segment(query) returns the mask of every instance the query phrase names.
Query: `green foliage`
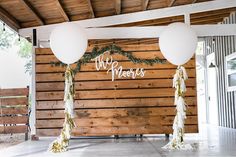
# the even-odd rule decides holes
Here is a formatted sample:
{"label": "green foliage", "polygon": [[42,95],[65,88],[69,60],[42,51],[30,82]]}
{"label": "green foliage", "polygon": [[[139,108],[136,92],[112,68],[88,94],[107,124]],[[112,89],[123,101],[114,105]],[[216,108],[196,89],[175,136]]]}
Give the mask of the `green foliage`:
{"label": "green foliage", "polygon": [[17,46],[19,48],[18,55],[23,58],[26,58],[27,60],[27,62],[25,66],[26,69],[25,72],[31,74],[32,72],[31,73],[32,62],[31,58],[32,52],[32,44],[25,39],[20,37],[20,39],[18,35],[18,34],[13,31],[6,26],[5,27],[5,32],[3,29],[4,25],[0,23],[0,49],[5,50],[10,48],[14,46]]}
{"label": "green foliage", "polygon": [[32,57],[31,59],[32,55],[32,43],[31,43],[25,39],[24,38],[20,38],[20,41],[17,41],[18,43],[19,48],[18,55],[23,58],[26,58],[27,60],[27,61],[24,67],[25,67],[25,73],[28,73],[30,76],[32,73]]}
{"label": "green foliage", "polygon": [[11,47],[14,39],[15,34],[13,31],[9,31],[6,27],[4,32],[3,28],[3,24],[0,23],[0,49],[6,49]]}
{"label": "green foliage", "polygon": [[25,38],[20,38],[20,41],[16,41],[16,43],[19,47],[19,49],[18,53],[20,57],[25,58],[29,58],[31,57],[32,49],[32,43],[28,42]]}
{"label": "green foliage", "polygon": [[27,74],[32,75],[32,60],[30,60],[32,59],[28,60],[24,67],[25,67],[25,73],[29,73]]}
{"label": "green foliage", "polygon": [[[143,59],[137,58],[132,55],[132,53],[123,51],[119,46],[113,44],[113,45],[106,46],[99,49],[98,47],[94,47],[91,53],[85,54],[84,55],[76,64],[77,64],[75,69],[73,69],[73,70],[75,74],[80,71],[81,65],[83,65],[89,62],[93,59],[102,54],[105,52],[110,52],[110,54],[118,53],[119,54],[125,56],[129,59],[134,63],[143,63],[151,66],[156,63],[158,63],[162,64],[166,62],[166,60],[162,59],[160,59],[157,57],[153,59]],[[67,65],[61,62],[51,62],[51,65],[60,66],[65,66]]]}

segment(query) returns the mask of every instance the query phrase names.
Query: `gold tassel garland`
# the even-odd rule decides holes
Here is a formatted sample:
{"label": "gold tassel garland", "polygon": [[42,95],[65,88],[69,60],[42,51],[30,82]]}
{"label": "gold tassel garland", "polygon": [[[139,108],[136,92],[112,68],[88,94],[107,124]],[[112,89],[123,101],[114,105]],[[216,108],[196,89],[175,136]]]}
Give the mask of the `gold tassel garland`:
{"label": "gold tassel garland", "polygon": [[75,126],[73,119],[74,115],[73,114],[73,104],[75,92],[74,85],[74,75],[72,69],[71,69],[68,64],[65,74],[65,93],[64,97],[65,107],[65,120],[63,126],[63,128],[59,137],[54,141],[52,143],[49,148],[49,152],[50,151],[54,153],[58,153],[67,151],[67,147],[69,146],[69,141],[71,136],[71,132],[72,130]]}

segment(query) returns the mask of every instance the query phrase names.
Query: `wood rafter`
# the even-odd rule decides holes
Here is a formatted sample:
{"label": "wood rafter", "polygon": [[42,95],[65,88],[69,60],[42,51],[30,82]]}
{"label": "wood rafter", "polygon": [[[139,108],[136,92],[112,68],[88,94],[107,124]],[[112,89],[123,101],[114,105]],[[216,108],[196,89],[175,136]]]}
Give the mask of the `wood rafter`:
{"label": "wood rafter", "polygon": [[91,17],[91,18],[95,18],[95,16],[93,8],[91,2],[91,0],[87,0],[88,6],[90,11]]}
{"label": "wood rafter", "polygon": [[[196,16],[201,17],[200,12],[206,12],[219,10],[236,7],[236,1],[234,0],[218,0],[214,1],[211,1],[199,3],[185,5],[165,8],[153,10],[149,10],[136,13],[122,14],[115,16],[109,16],[100,18],[88,19],[84,20],[74,21],[71,23],[77,24],[82,27],[89,28],[94,27],[92,28],[99,27],[105,27],[130,23],[139,22],[158,19],[171,17],[176,16],[183,16],[186,12],[190,14],[192,16]],[[52,32],[50,31],[58,25],[56,24],[52,25],[46,26],[41,26],[37,27],[37,31],[42,32]],[[30,36],[32,32],[32,28],[25,28],[19,30],[22,36]],[[42,39],[46,39],[49,37],[42,37]],[[41,33],[44,35],[47,33]],[[210,13],[204,14],[207,15]],[[107,34],[109,33],[104,33]],[[145,36],[148,37],[150,36]]]}
{"label": "wood rafter", "polygon": [[35,16],[36,19],[40,25],[44,25],[45,24],[43,20],[39,14],[35,9],[28,1],[29,0],[19,0],[21,3],[22,4],[26,7],[24,8],[27,8],[28,11],[32,13],[31,14]]}
{"label": "wood rafter", "polygon": [[142,9],[143,11],[147,10],[147,5],[148,7],[149,0],[142,0]]}
{"label": "wood rafter", "polygon": [[168,7],[172,7],[176,1],[177,0],[170,0],[170,4],[169,2]]}
{"label": "wood rafter", "polygon": [[115,10],[117,15],[121,13],[121,0],[115,0]]}
{"label": "wood rafter", "polygon": [[70,20],[64,9],[62,4],[61,4],[60,0],[55,0],[56,2],[56,4],[61,14],[67,23],[68,22],[70,21]]}
{"label": "wood rafter", "polygon": [[16,31],[18,31],[18,30],[20,27],[20,25],[18,21],[4,9],[1,7],[0,8],[0,19],[13,29]]}
{"label": "wood rafter", "polygon": [[192,4],[197,2],[199,0],[193,0],[192,3]]}

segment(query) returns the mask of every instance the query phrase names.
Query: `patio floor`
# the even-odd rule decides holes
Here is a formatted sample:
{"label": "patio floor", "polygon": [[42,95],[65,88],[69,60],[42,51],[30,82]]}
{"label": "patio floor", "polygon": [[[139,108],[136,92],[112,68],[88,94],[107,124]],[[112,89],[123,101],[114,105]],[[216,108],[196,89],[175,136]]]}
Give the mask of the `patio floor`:
{"label": "patio floor", "polygon": [[48,145],[56,138],[42,138],[38,141],[29,141],[7,148],[0,150],[0,157],[22,157],[26,156],[35,157],[43,157],[53,156],[62,157],[60,156],[69,157],[111,157],[157,157],[182,156],[180,157],[187,156],[236,156],[236,129],[230,129],[218,127],[208,126],[202,126],[199,134],[187,134],[185,138],[186,143],[192,144],[196,149],[189,151],[167,151],[160,148],[168,142],[163,135],[151,136],[144,136],[142,139],[138,138],[129,138],[125,137],[117,140],[113,139],[102,138],[96,139],[88,139],[82,138],[72,139],[69,147],[69,151],[59,154],[54,154],[47,151]]}

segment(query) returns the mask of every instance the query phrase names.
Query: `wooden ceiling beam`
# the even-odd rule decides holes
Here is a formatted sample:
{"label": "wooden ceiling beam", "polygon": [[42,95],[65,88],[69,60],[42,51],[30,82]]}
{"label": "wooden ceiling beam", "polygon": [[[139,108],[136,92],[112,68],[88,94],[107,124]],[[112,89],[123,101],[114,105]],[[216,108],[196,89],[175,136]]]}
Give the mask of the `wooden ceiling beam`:
{"label": "wooden ceiling beam", "polygon": [[142,9],[143,11],[147,10],[148,5],[149,1],[150,0],[142,0]]}
{"label": "wooden ceiling beam", "polygon": [[70,20],[69,16],[67,15],[64,9],[62,4],[61,4],[60,0],[55,0],[57,7],[58,8],[61,15],[62,15],[66,22],[69,22]]}
{"label": "wooden ceiling beam", "polygon": [[[74,21],[71,23],[77,24],[82,27],[88,28],[95,27],[104,27],[129,23],[140,22],[150,20],[165,18],[169,17],[174,16],[184,15],[185,13],[194,14],[202,12],[206,12],[210,11],[236,7],[236,1],[234,0],[218,0],[214,1],[211,1],[205,2],[186,5],[171,7],[153,10],[149,10],[135,13],[124,14],[115,16],[111,16],[93,19],[88,19],[84,20]],[[45,32],[50,33],[58,24],[53,24],[55,25],[41,26],[37,27],[37,30],[41,32]],[[19,30],[22,36],[29,36],[32,32],[32,28],[25,28]]]}
{"label": "wooden ceiling beam", "polygon": [[192,27],[194,25],[212,25],[217,24],[223,21],[223,18],[218,18],[220,19],[212,19],[212,20],[197,22],[199,21],[193,22],[191,22]]}
{"label": "wooden ceiling beam", "polygon": [[95,18],[95,16],[93,8],[91,2],[91,0],[87,0],[88,6],[90,11],[91,17],[91,18]]}
{"label": "wooden ceiling beam", "polygon": [[203,13],[191,14],[190,18],[191,16],[191,19],[200,18],[204,18],[214,16],[221,16],[223,14],[229,14],[233,11],[236,11],[235,9],[231,9],[227,10],[224,10],[212,12],[205,12]]}
{"label": "wooden ceiling beam", "polygon": [[115,0],[115,11],[118,16],[121,12],[121,0]]}
{"label": "wooden ceiling beam", "polygon": [[191,19],[191,24],[194,23],[198,23],[210,21],[217,20],[221,19],[220,20],[224,18],[229,16],[231,14],[229,13],[225,13],[225,14],[213,16],[211,16],[203,18],[195,18]]}
{"label": "wooden ceiling beam", "polygon": [[31,14],[35,16],[36,19],[40,25],[44,25],[45,24],[43,20],[39,14],[36,10],[28,1],[29,0],[18,0],[20,1],[23,6],[24,4],[25,9],[26,7],[27,9]]}
{"label": "wooden ceiling beam", "polygon": [[[166,25],[175,22],[184,22],[184,20],[183,16],[175,16],[177,17],[172,17],[160,19],[150,20],[140,22],[130,23],[118,25],[108,26],[111,27],[124,27],[141,26],[147,26],[162,25]],[[206,20],[211,20],[213,18],[219,18],[228,17],[230,13],[230,10],[226,9],[225,10],[213,12],[207,12],[195,14],[193,14],[189,17],[191,17],[191,21],[201,20],[208,21]],[[233,8],[232,10],[234,10]]]}
{"label": "wooden ceiling beam", "polygon": [[18,32],[18,29],[21,28],[20,23],[11,15],[4,9],[1,7],[0,8],[0,19],[10,27],[17,32]]}
{"label": "wooden ceiling beam", "polygon": [[152,20],[142,21],[140,22],[130,23],[118,25],[108,26],[111,27],[125,27],[140,26],[150,26],[158,24],[169,23],[171,23],[179,21],[184,21],[184,17],[182,16],[177,16],[175,17],[165,18]]}
{"label": "wooden ceiling beam", "polygon": [[170,4],[169,2],[168,7],[172,7],[176,1],[177,0],[170,0]]}
{"label": "wooden ceiling beam", "polygon": [[80,26],[87,27],[102,27],[116,25],[128,23],[136,22],[155,19],[164,18],[172,16],[184,15],[186,13],[192,14],[202,12],[204,12],[216,10],[229,8],[236,7],[236,1],[234,0],[213,0],[215,1],[210,1],[199,3],[170,7],[158,9],[139,12],[134,13],[124,14],[117,16],[111,16],[94,19],[79,21],[75,22],[80,24]]}

